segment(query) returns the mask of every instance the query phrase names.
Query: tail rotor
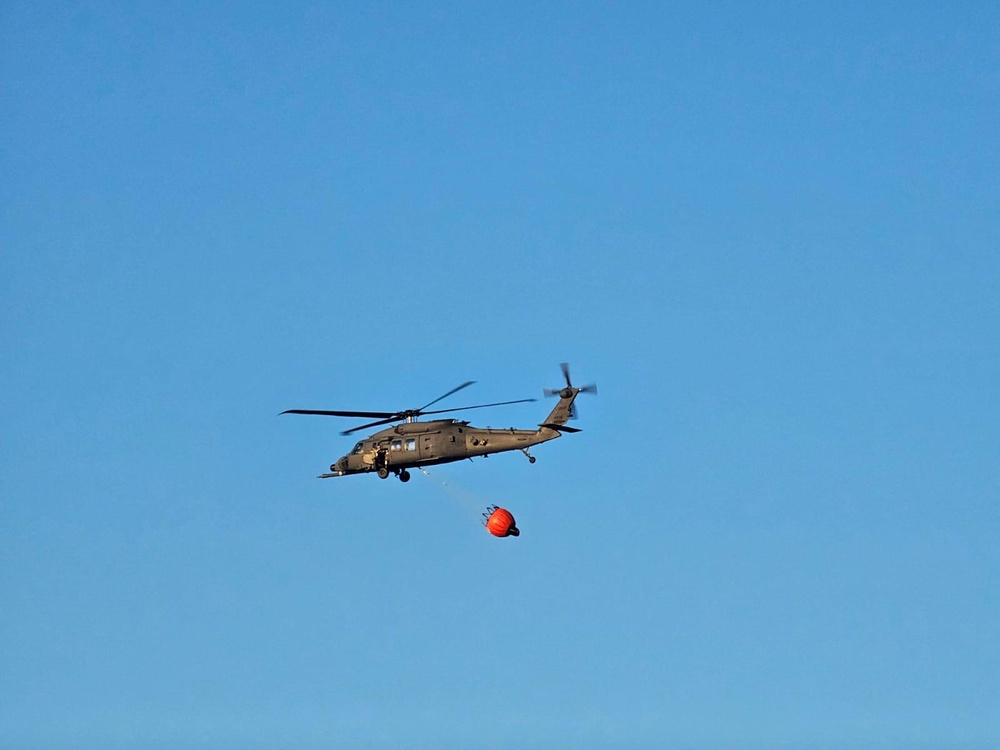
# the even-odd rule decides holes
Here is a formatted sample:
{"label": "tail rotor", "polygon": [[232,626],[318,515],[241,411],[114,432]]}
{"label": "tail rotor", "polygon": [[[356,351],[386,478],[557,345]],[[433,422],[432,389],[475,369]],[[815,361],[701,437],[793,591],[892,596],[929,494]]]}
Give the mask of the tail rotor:
{"label": "tail rotor", "polygon": [[[546,397],[551,397],[570,398],[581,393],[586,393],[592,395],[597,395],[597,388],[596,384],[591,384],[581,387],[577,387],[573,386],[570,373],[569,364],[564,362],[560,365],[562,373],[566,383],[565,388],[553,389],[546,388],[543,392]],[[573,402],[570,407],[570,419],[577,419],[578,415],[575,404]]]}

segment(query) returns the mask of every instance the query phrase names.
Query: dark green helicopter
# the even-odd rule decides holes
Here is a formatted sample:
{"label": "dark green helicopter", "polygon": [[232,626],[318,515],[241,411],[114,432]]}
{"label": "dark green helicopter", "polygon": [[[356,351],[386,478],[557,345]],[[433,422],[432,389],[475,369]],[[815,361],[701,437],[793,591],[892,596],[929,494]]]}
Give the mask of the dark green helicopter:
{"label": "dark green helicopter", "polygon": [[345,436],[368,428],[403,421],[395,426],[380,431],[357,443],[351,452],[331,464],[329,473],[321,474],[319,479],[374,472],[383,479],[394,473],[403,483],[410,480],[410,469],[451,462],[507,451],[520,450],[532,464],[537,459],[528,452],[530,447],[559,437],[564,433],[577,433],[579,429],[566,426],[568,420],[576,417],[575,400],[580,393],[597,394],[596,384],[575,388],[571,382],[568,363],[561,366],[566,385],[563,389],[544,389],[545,396],[558,396],[560,400],[536,430],[508,428],[473,428],[468,422],[454,419],[415,420],[420,416],[536,401],[536,398],[428,411],[429,407],[471,385],[475,381],[466,382],[419,408],[392,412],[322,410],[286,410],[281,414],[298,414],[378,419],[340,433]]}

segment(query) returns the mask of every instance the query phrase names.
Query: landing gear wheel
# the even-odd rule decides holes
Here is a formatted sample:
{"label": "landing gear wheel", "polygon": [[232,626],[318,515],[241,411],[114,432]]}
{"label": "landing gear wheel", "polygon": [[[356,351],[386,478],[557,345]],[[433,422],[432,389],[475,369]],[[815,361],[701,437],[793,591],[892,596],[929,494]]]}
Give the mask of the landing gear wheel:
{"label": "landing gear wheel", "polygon": [[405,483],[410,480],[410,473],[406,470],[402,470],[399,474],[399,478],[401,482]]}
{"label": "landing gear wheel", "polygon": [[389,470],[385,467],[381,467],[377,469],[377,473],[380,479],[384,479],[388,478],[389,474]]}
{"label": "landing gear wheel", "polygon": [[536,457],[532,456],[529,456],[529,463],[534,464],[536,461]]}

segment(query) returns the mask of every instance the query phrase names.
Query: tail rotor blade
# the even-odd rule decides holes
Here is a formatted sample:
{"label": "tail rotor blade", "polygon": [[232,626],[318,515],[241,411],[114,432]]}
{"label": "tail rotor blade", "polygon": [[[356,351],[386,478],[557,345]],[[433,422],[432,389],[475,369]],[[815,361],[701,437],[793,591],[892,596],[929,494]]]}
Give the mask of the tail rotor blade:
{"label": "tail rotor blade", "polygon": [[560,366],[568,388],[569,387],[572,388],[572,385],[570,377],[569,364],[563,361]]}

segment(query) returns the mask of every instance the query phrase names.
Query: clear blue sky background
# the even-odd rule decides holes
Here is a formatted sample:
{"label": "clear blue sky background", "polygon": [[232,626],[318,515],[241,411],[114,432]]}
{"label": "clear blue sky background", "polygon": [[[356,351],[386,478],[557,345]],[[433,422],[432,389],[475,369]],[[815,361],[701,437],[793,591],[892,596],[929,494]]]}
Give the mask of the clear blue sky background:
{"label": "clear blue sky background", "polygon": [[[0,422],[0,746],[12,748],[861,748],[996,748],[1000,743],[1000,13],[997,3],[499,3],[3,3],[0,7]],[[405,485],[372,477],[313,478],[353,444],[340,420],[276,416],[283,408],[394,409],[419,406],[468,378],[479,381],[448,405],[532,397],[560,383],[560,360],[601,395],[580,400],[582,433],[537,448],[533,467],[518,453],[440,468]],[[470,413],[477,425],[533,427],[553,405],[543,402]],[[497,541],[479,526],[478,506],[509,506],[524,533]]]}

